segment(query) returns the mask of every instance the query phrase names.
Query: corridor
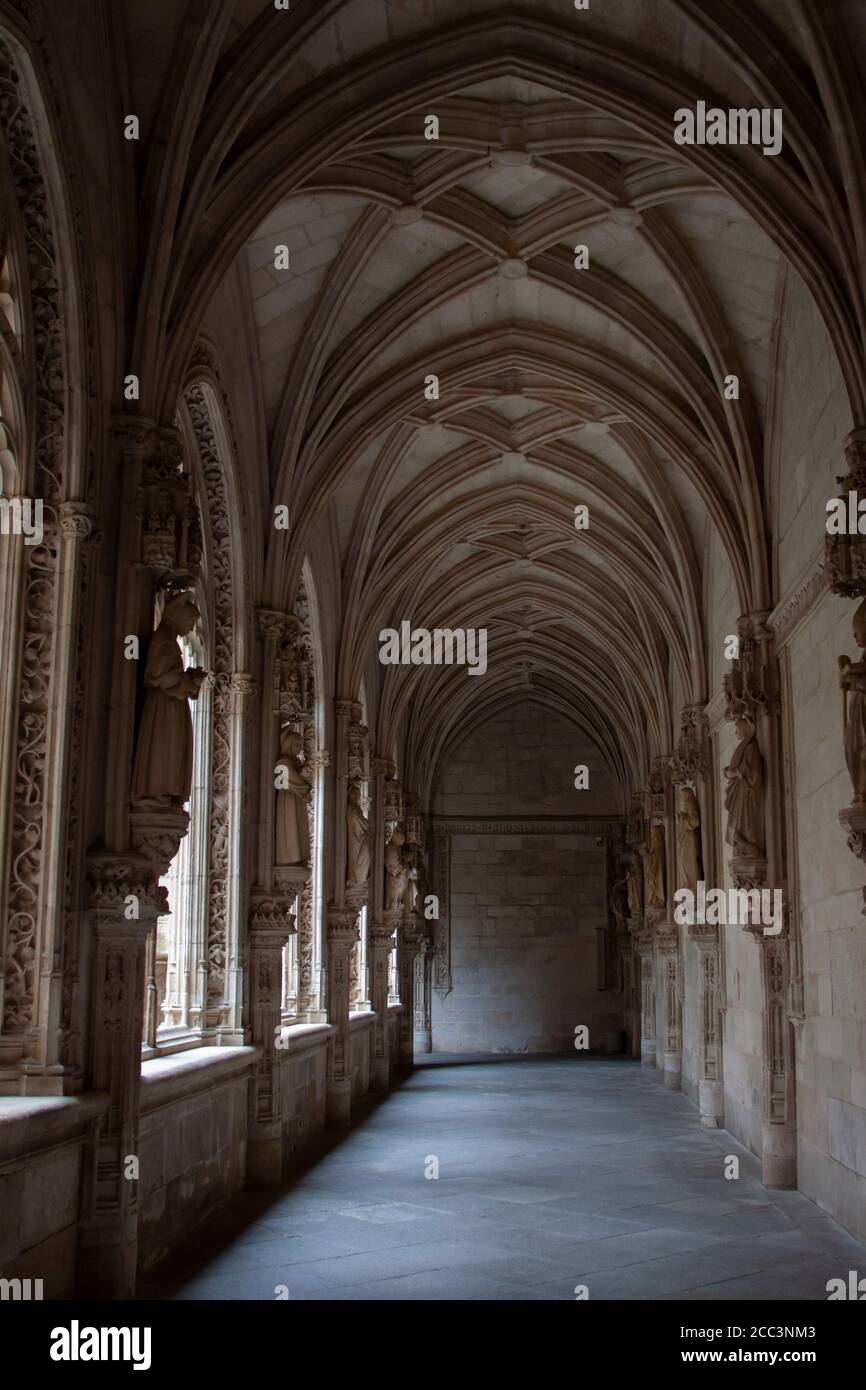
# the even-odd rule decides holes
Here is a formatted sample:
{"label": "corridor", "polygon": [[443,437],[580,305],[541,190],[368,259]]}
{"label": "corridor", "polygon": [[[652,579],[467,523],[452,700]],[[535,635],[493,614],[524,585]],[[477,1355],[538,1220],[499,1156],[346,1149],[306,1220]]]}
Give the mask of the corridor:
{"label": "corridor", "polygon": [[[759,1162],[725,1132],[700,1129],[691,1103],[627,1060],[560,1058],[424,1062],[344,1138],[328,1135],[329,1150],[282,1193],[247,1193],[194,1238],[185,1254],[151,1273],[138,1292],[143,1298],[355,1300],[573,1300],[583,1284],[590,1299],[827,1299],[826,1281],[866,1267],[866,1250],[800,1193],[762,1188]],[[727,1155],[739,1157],[739,1178],[723,1177]]]}

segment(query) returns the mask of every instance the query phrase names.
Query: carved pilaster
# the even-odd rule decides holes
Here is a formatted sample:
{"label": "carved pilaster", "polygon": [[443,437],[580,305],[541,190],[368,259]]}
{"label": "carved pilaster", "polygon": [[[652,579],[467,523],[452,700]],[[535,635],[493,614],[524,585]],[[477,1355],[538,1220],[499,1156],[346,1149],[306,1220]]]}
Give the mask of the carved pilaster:
{"label": "carved pilaster", "polygon": [[281,1022],[282,951],[295,927],[294,917],[288,912],[286,897],[259,896],[253,904],[248,938],[251,1040],[261,1051],[253,1076],[249,1093],[249,1112],[250,1126],[247,1147],[248,1182],[255,1187],[277,1186],[282,1176],[282,1115],[279,1059],[282,1054],[277,1045]]}
{"label": "carved pilaster", "polygon": [[398,974],[401,1009],[399,1027],[399,1064],[403,1070],[411,1068],[413,1060],[415,962],[421,953],[424,941],[424,933],[415,917],[405,913],[398,931]]}
{"label": "carved pilaster", "polygon": [[790,1187],[796,1185],[797,1163],[797,1148],[791,1030],[788,1019],[788,944],[785,937],[760,937],[763,1008],[763,1074],[762,1181],[766,1187]]}
{"label": "carved pilaster", "polygon": [[645,1066],[656,1066],[656,1008],[652,945],[647,950],[642,942],[638,954],[641,1000],[641,1063]]}
{"label": "carved pilaster", "polygon": [[131,1297],[135,1286],[138,1190],[129,1159],[137,1157],[141,1048],[145,1001],[145,957],[148,938],[154,934],[157,916],[167,910],[166,892],[159,884],[152,864],[140,856],[94,855],[88,862],[88,917],[92,943],[91,1024],[86,1083],[89,1089],[106,1092],[111,1099],[105,1120],[93,1137],[94,1145],[87,1154],[82,1193],[79,1263],[81,1285],[88,1297]]}
{"label": "carved pilaster", "polygon": [[432,975],[435,950],[432,939],[427,935],[424,939],[415,960],[414,1003],[414,1048],[415,1052],[432,1053]]}
{"label": "carved pilaster", "polygon": [[349,957],[358,938],[358,913],[351,907],[338,908],[333,904],[329,907],[327,933],[328,986],[328,1018],[335,1031],[330,1038],[329,1045],[326,1111],[328,1124],[342,1128],[350,1124],[351,1108],[351,1060],[349,1022],[350,1012],[350,978]]}
{"label": "carved pilaster", "polygon": [[698,1014],[699,1028],[698,1051],[698,1080],[700,1121],[705,1128],[716,1128],[724,1124],[724,1094],[722,1080],[722,1066],[720,956],[718,934],[715,928],[701,927],[689,927],[689,936],[695,942],[698,952]]}
{"label": "carved pilaster", "polygon": [[397,912],[383,913],[370,921],[368,931],[368,946],[371,1004],[375,1015],[372,1054],[371,1089],[378,1091],[387,1090],[390,1083],[391,1060],[389,1056],[389,1039],[387,1018],[389,987],[389,962],[394,943],[394,935],[399,925],[401,915]]}

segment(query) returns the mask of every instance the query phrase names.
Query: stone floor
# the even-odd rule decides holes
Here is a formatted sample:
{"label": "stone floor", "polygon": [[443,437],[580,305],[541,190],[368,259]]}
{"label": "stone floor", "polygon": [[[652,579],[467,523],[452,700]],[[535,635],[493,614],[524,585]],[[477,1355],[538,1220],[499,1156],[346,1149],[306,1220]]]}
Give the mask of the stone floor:
{"label": "stone floor", "polygon": [[[288,1189],[278,1194],[246,1194],[224,1215],[203,1229],[185,1256],[151,1275],[140,1292],[142,1297],[192,1299],[274,1299],[282,1285],[292,1300],[574,1300],[576,1285],[587,1285],[590,1299],[826,1299],[826,1281],[855,1269],[866,1275],[866,1251],[800,1193],[763,1190],[757,1161],[724,1131],[702,1131],[691,1103],[625,1059],[561,1058],[425,1063],[345,1137],[329,1136],[315,1164]],[[738,1180],[724,1179],[724,1158],[732,1153],[741,1159]],[[436,1157],[439,1179],[426,1178]]]}

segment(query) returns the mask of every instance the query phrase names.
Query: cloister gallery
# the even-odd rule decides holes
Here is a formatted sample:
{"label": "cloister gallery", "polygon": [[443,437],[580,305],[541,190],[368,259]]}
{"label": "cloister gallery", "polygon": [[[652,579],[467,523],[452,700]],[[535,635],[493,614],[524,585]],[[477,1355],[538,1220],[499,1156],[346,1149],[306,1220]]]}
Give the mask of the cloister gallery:
{"label": "cloister gallery", "polygon": [[0,1271],[6,1292],[40,1280],[45,1298],[472,1298],[798,1298],[827,1299],[828,1280],[866,1273],[866,337],[866,7],[861,0],[296,0],[0,0],[0,442],[2,462],[0,648]]}

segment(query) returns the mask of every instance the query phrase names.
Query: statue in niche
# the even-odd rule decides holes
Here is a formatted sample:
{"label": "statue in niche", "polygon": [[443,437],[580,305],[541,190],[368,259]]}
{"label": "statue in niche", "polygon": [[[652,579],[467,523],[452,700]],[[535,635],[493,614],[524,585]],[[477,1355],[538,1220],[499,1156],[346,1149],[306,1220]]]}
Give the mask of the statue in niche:
{"label": "statue in niche", "polygon": [[610,907],[617,929],[622,928],[629,913],[630,908],[626,877],[622,877],[613,884],[610,897]]}
{"label": "statue in niche", "polygon": [[641,850],[644,863],[644,895],[647,908],[664,908],[666,904],[665,877],[665,833],[663,824],[657,823],[651,826],[649,845]]}
{"label": "statue in niche", "polygon": [[168,600],[160,623],[150,641],[144,674],[145,698],[134,763],[131,797],[136,801],[155,799],[180,807],[190,799],[193,758],[193,728],[188,700],[197,698],[207,671],[197,666],[185,670],[178,639],[191,633],[201,615],[190,594],[180,593]]}
{"label": "statue in niche", "polygon": [[703,879],[702,855],[701,850],[700,811],[695,791],[691,786],[683,786],[680,791],[680,806],[677,816],[677,839],[680,881],[680,887],[687,888],[696,894],[698,882]]}
{"label": "statue in niche", "polygon": [[764,780],[763,759],[757,743],[755,724],[748,718],[743,716],[736,720],[735,728],[739,743],[730,764],[723,770],[727,785],[725,796],[725,807],[727,812],[726,843],[732,847],[735,856],[763,857],[765,849],[764,810]]}
{"label": "statue in niche", "polygon": [[302,774],[303,763],[300,756],[303,744],[302,735],[288,727],[283,727],[280,737],[280,756],[275,766],[275,774],[283,774],[277,778],[277,798],[275,832],[275,864],[279,866],[308,865],[310,858],[309,828],[307,805],[312,796],[312,788]]}
{"label": "statue in niche", "polygon": [[406,876],[406,889],[408,896],[408,908],[410,913],[414,915],[416,912],[418,900],[418,868],[413,865],[408,868]]}
{"label": "statue in niche", "polygon": [[634,857],[628,866],[627,875],[628,906],[629,916],[634,919],[640,919],[642,911],[641,876],[638,860]]}
{"label": "statue in niche", "polygon": [[385,850],[385,911],[395,911],[402,908],[405,891],[406,873],[402,853],[402,848],[405,842],[405,836],[399,824],[395,828]]}
{"label": "statue in niche", "polygon": [[[853,801],[857,805],[866,802],[866,660],[862,659],[852,663],[847,655],[838,657],[839,681],[843,694],[843,736],[845,757],[854,792]],[[853,618],[854,638],[862,654],[866,646],[866,599],[858,607]]]}
{"label": "statue in niche", "polygon": [[370,857],[369,838],[369,823],[362,810],[361,803],[361,786],[355,783],[349,786],[347,809],[347,886],[352,887],[360,887],[366,885],[369,877]]}

